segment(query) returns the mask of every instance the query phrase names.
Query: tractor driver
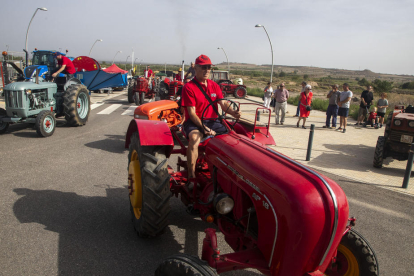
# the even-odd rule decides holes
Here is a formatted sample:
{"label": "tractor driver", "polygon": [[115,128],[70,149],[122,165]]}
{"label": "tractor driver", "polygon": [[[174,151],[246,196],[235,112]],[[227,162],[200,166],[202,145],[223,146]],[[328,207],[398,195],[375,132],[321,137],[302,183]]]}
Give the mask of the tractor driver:
{"label": "tractor driver", "polygon": [[[191,65],[186,73],[184,77],[185,81],[185,82],[189,82],[195,75],[195,68],[194,70],[195,65],[194,62],[191,62]],[[192,76],[189,76],[190,75]]]}
{"label": "tractor driver", "polygon": [[52,78],[56,78],[61,72],[66,75],[68,81],[71,77],[72,79],[74,74],[75,74],[76,70],[72,62],[69,58],[65,57],[64,54],[63,54],[59,52],[55,52],[54,55],[56,58],[60,67],[57,71],[52,74]]}
{"label": "tractor driver", "polygon": [[[191,81],[185,84],[182,91],[182,106],[185,107],[185,121],[183,125],[184,130],[189,140],[187,152],[188,180],[189,179],[188,187],[191,191],[194,186],[195,171],[195,167],[198,156],[198,147],[201,140],[205,135],[214,135],[218,132],[222,132],[226,130],[225,126],[221,124],[218,120],[210,120],[204,122],[206,129],[203,128],[201,120],[203,110],[209,105],[209,102],[198,86],[197,83],[201,85],[201,86],[212,101],[223,98],[222,92],[219,85],[209,79],[212,64],[210,58],[205,55],[200,55],[195,62],[195,78]],[[241,111],[234,111],[227,101],[219,101],[222,110],[227,110],[227,112],[237,119],[241,117]],[[219,116],[211,105],[204,113],[205,118],[216,118]],[[215,102],[216,110],[218,110],[218,106]]]}

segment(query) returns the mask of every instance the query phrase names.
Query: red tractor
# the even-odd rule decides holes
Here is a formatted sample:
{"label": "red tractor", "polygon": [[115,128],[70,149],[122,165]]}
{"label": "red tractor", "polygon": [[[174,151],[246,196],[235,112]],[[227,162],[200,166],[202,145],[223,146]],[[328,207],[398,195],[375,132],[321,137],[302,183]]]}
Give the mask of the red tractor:
{"label": "red tractor", "polygon": [[214,81],[218,84],[219,84],[223,94],[223,97],[226,97],[228,95],[234,95],[235,98],[245,98],[247,94],[247,90],[246,86],[241,83],[234,84],[230,79],[229,81],[229,72],[227,71],[218,71],[216,70],[211,72],[211,79]]}
{"label": "red tractor", "polygon": [[174,96],[181,87],[183,87],[184,83],[180,81],[172,81],[168,78],[163,78],[163,76],[158,76],[157,77],[158,73],[155,78],[147,78],[141,77],[131,81],[128,88],[128,101],[131,103],[135,102],[136,105],[141,105],[144,103],[144,99],[152,99],[158,97],[161,99],[169,99]]}
{"label": "red tractor", "polygon": [[383,160],[389,157],[402,161],[408,160],[409,153],[412,142],[413,144],[414,132],[414,106],[408,106],[405,109],[403,105],[396,105],[394,111],[389,114],[387,120],[384,132],[384,136],[379,136],[378,138],[374,155],[373,166],[377,168],[382,168],[383,164]]}
{"label": "red tractor", "polygon": [[[177,113],[178,105],[172,101],[165,100],[150,103],[137,107],[127,132],[125,147],[129,148],[128,185],[131,215],[134,227],[141,238],[160,236],[168,225],[169,201],[171,196],[179,197],[190,213],[199,216],[208,224],[215,224],[224,235],[225,240],[235,252],[227,254],[220,253],[215,229],[206,227],[201,258],[179,253],[165,260],[158,266],[155,275],[216,275],[227,271],[251,268],[256,269],[265,275],[295,276],[310,275],[359,275],[370,276],[379,275],[378,263],[374,252],[366,240],[351,227],[355,225],[355,218],[348,218],[349,208],[347,199],[341,187],[330,179],[264,145],[275,144],[269,130],[270,110],[261,106],[256,107],[256,113],[263,108],[269,110],[269,119],[267,125],[245,119],[235,120],[220,111],[219,118],[227,130],[201,142],[199,146],[199,156],[196,167],[196,184],[190,189],[187,184],[187,162],[178,157],[175,171],[168,163],[168,158],[174,154],[186,156],[186,138],[181,129],[181,116]],[[235,110],[244,105],[229,101]],[[207,118],[201,117],[202,123]]]}

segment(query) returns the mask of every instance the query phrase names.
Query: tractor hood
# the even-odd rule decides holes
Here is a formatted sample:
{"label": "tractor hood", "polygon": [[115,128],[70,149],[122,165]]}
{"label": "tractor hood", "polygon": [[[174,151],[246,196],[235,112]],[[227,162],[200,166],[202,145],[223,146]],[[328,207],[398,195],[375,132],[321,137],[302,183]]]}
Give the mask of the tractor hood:
{"label": "tractor hood", "polygon": [[170,100],[162,100],[160,101],[156,101],[144,104],[137,107],[134,112],[134,117],[136,118],[143,119],[143,118],[147,119],[156,120],[159,115],[161,111],[173,109],[177,109],[179,105],[175,102]]}
{"label": "tractor hood", "polygon": [[206,147],[206,155],[210,170],[217,167],[217,180],[224,192],[230,195],[235,201],[235,210],[244,210],[247,206],[239,206],[246,196],[250,198],[257,215],[258,225],[258,234],[257,245],[268,263],[273,275],[290,275],[305,275],[307,271],[326,270],[345,230],[348,219],[349,209],[346,197],[342,189],[335,182],[273,149],[234,133],[217,136],[210,140]]}
{"label": "tractor hood", "polygon": [[56,83],[50,82],[41,82],[38,84],[28,81],[30,82],[25,81],[27,82],[16,82],[9,84],[4,87],[4,90],[16,91],[20,91],[29,89],[33,90],[44,89],[48,89],[55,88],[56,90],[57,86]]}
{"label": "tractor hood", "polygon": [[45,65],[31,65],[33,66],[29,66],[24,69],[24,73],[25,79],[29,79],[34,78],[36,74],[36,70],[39,70],[39,77],[43,77],[44,79],[44,75],[49,71],[47,66]]}
{"label": "tractor hood", "polygon": [[414,114],[410,113],[400,113],[398,114],[393,118],[402,120],[404,119],[409,120],[414,120]]}

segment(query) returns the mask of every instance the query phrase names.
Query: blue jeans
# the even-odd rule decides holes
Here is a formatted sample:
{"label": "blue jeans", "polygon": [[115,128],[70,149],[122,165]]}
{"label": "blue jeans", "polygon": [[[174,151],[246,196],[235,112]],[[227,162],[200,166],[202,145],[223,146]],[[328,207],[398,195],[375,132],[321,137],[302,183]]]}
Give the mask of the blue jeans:
{"label": "blue jeans", "polygon": [[297,108],[296,116],[299,117],[300,113],[300,100],[299,100]]}
{"label": "blue jeans", "polygon": [[336,124],[338,112],[338,105],[329,105],[326,113],[327,117],[326,118],[326,126],[329,127],[330,127],[330,121],[332,115],[332,126],[335,127],[336,127]]}

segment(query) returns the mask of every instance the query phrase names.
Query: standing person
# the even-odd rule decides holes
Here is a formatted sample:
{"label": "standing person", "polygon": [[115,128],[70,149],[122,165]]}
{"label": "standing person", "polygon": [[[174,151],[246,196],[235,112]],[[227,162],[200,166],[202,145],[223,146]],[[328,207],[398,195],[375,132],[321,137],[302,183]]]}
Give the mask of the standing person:
{"label": "standing person", "polygon": [[64,54],[63,54],[59,52],[55,52],[54,55],[56,58],[58,62],[59,67],[60,67],[57,71],[52,74],[52,77],[57,77],[61,72],[66,75],[68,81],[71,78],[73,78],[73,76],[76,72],[76,70],[72,62],[69,58],[65,57]]}
{"label": "standing person", "polygon": [[339,105],[338,115],[340,116],[340,126],[337,130],[341,131],[343,125],[343,133],[347,132],[346,131],[347,119],[349,112],[350,102],[353,95],[352,91],[349,90],[349,85],[346,83],[344,83],[343,86],[344,91],[340,93],[338,105]]}
{"label": "standing person", "polygon": [[356,124],[354,125],[361,125],[362,121],[366,118],[367,113],[370,108],[371,104],[374,99],[372,87],[373,86],[369,85],[367,86],[367,90],[364,90],[361,94],[361,101],[359,110],[358,115],[358,119]]}
{"label": "standing person", "polygon": [[150,66],[147,66],[147,68],[144,72],[144,77],[145,75],[148,79],[149,78],[153,77],[153,73],[154,74],[152,70],[151,71]]}
{"label": "standing person", "polygon": [[186,82],[190,81],[195,75],[195,69],[194,69],[195,67],[194,62],[191,62],[191,65],[186,73],[184,77],[185,81]]}
{"label": "standing person", "polygon": [[[336,128],[337,117],[338,113],[338,100],[340,93],[338,90],[339,85],[335,84],[336,85],[332,85],[332,90],[328,93],[327,97],[329,100],[329,105],[326,113],[327,117],[326,118],[326,122],[325,126],[322,127],[325,128]],[[330,120],[332,116],[332,127],[330,127]]]}
{"label": "standing person", "polygon": [[[223,98],[222,92],[219,85],[213,81],[209,79],[212,64],[210,58],[205,55],[200,55],[195,62],[195,78],[191,81],[185,84],[182,91],[182,106],[185,107],[185,121],[183,125],[185,133],[189,140],[187,151],[188,180],[187,187],[191,191],[195,183],[195,167],[198,156],[198,147],[201,140],[205,135],[216,135],[216,131],[221,132],[227,130],[217,119],[209,120],[204,122],[204,129],[201,119],[203,111],[210,104],[200,88],[202,88],[212,101]],[[221,108],[234,117],[241,118],[241,111],[234,111],[227,101],[220,101],[215,103],[215,109],[218,110],[218,102]],[[204,113],[206,118],[217,118],[218,116],[212,105]]]}
{"label": "standing person", "polygon": [[287,100],[289,97],[289,93],[287,89],[285,89],[285,84],[282,82],[277,90],[275,91],[274,96],[276,101],[275,112],[275,122],[277,126],[279,123],[279,113],[281,110],[281,115],[280,124],[283,125],[284,123],[287,106]]}
{"label": "standing person", "polygon": [[[296,115],[293,116],[295,117],[299,117],[300,111],[300,101],[301,103],[300,97],[298,102]],[[302,88],[301,89],[301,93],[305,91],[305,87],[307,84],[304,80],[301,84]]]}
{"label": "standing person", "polygon": [[300,116],[297,123],[297,127],[299,127],[300,120],[302,119],[303,121],[302,128],[305,129],[307,128],[305,126],[306,120],[309,116],[311,109],[311,105],[313,94],[311,90],[311,85],[306,85],[304,91],[305,92],[301,92],[300,97]]}
{"label": "standing person", "polygon": [[[269,108],[270,108],[270,106],[271,98],[273,93],[273,89],[270,82],[268,82],[267,85],[264,90],[264,107]],[[263,111],[266,112],[266,110]]]}
{"label": "standing person", "polygon": [[182,81],[181,76],[182,69],[181,66],[178,70],[178,72],[179,73],[175,74],[175,78],[173,78],[177,81]]}
{"label": "standing person", "polygon": [[384,122],[385,112],[386,114],[386,109],[388,106],[387,93],[381,93],[381,98],[378,100],[377,105],[377,114],[380,118],[379,119],[379,128],[381,128]]}

